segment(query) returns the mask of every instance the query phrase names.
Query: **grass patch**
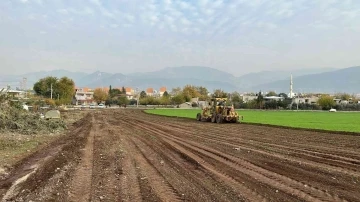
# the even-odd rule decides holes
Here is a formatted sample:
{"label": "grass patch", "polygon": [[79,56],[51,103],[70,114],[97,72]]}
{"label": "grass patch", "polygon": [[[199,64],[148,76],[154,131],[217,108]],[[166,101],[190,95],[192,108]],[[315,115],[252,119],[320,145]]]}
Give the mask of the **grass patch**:
{"label": "grass patch", "polygon": [[[243,122],[248,123],[256,123],[301,128],[326,130],[335,131],[360,132],[360,113],[352,112],[338,112],[334,113],[326,112],[291,111],[264,111],[242,110],[238,110],[239,114],[244,116]],[[191,118],[195,120],[197,113],[201,111],[197,109],[150,109],[144,111],[147,113],[167,116],[180,117]]]}
{"label": "grass patch", "polygon": [[21,159],[26,156],[57,138],[60,135],[50,135],[46,134],[36,135],[9,134],[0,134],[0,168],[6,165],[10,166]]}

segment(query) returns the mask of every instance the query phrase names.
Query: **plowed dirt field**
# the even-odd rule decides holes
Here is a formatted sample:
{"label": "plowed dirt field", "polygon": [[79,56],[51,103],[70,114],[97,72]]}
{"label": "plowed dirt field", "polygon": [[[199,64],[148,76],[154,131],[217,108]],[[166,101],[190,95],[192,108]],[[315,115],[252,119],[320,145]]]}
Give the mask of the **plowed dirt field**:
{"label": "plowed dirt field", "polygon": [[5,201],[169,201],[310,201],[360,201],[360,136],[331,133],[325,133],[241,124],[218,124],[199,122],[193,120],[163,117],[143,113],[139,110],[125,109],[103,110],[91,112],[84,118],[73,125],[68,135],[54,142],[47,147],[31,155],[17,164],[7,177],[0,181],[0,197]]}

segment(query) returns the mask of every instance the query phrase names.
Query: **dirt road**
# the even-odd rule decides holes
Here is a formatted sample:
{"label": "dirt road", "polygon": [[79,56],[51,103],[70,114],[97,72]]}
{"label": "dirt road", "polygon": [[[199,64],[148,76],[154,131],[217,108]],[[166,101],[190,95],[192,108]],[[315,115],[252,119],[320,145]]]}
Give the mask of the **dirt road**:
{"label": "dirt road", "polygon": [[182,119],[162,117],[144,114],[140,110],[119,109],[92,112],[74,125],[68,135],[20,162],[12,171],[8,177],[0,182],[0,198],[6,201],[168,201],[360,201],[360,136],[356,136],[276,128],[272,127],[237,124],[221,124],[205,123]]}

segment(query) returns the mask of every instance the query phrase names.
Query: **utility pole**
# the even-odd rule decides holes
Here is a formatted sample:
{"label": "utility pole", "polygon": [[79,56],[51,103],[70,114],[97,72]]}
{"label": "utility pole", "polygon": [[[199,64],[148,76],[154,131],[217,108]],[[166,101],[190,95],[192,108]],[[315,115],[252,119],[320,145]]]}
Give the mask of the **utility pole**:
{"label": "utility pole", "polygon": [[140,95],[138,89],[139,88],[136,88],[137,100],[137,107],[138,109],[139,99]]}
{"label": "utility pole", "polygon": [[51,84],[51,100],[52,98],[53,90],[52,86],[52,82]]}

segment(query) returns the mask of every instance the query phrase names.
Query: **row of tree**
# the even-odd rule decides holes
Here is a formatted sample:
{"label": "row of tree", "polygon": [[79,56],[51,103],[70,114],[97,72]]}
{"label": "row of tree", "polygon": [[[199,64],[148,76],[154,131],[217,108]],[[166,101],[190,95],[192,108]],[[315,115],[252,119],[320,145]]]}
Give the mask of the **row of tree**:
{"label": "row of tree", "polygon": [[[262,92],[252,94],[258,97],[254,100],[245,103],[238,92],[228,93],[220,89],[215,89],[211,94],[206,87],[200,86],[187,85],[182,88],[180,87],[173,88],[169,93],[166,90],[161,97],[148,96],[145,91],[141,91],[139,95],[135,95],[134,99],[128,99],[126,93],[126,89],[123,87],[120,89],[109,87],[109,91],[105,91],[100,88],[94,90],[94,100],[99,103],[104,102],[108,105],[116,104],[117,105],[131,105],[139,103],[141,105],[178,105],[186,102],[190,102],[192,98],[198,98],[199,101],[205,101],[212,97],[217,97],[228,98],[234,106],[236,108],[259,109],[287,109],[285,108],[294,109],[310,109],[314,110],[319,109],[325,109],[336,108],[342,110],[358,110],[359,105],[354,104],[342,105],[337,105],[334,100],[334,98],[345,100],[351,100],[355,103],[357,102],[356,98],[352,95],[341,93],[337,94],[333,97],[329,95],[321,95],[317,103],[315,104],[292,104],[292,99],[287,98],[287,94],[283,93],[278,94],[273,91],[271,91],[264,95]],[[36,94],[44,98],[46,103],[51,105],[70,104],[75,94],[75,86],[74,81],[66,77],[59,78],[50,76],[41,79],[35,83],[33,88]],[[264,96],[278,96],[283,97],[283,101],[264,101]],[[53,97],[53,99],[48,98]]]}
{"label": "row of tree", "polygon": [[57,78],[57,77],[48,76],[48,77],[43,78],[38,81],[34,84],[33,88],[36,94],[44,98],[53,98],[54,101],[47,101],[52,103],[53,104],[57,104],[58,105],[71,103],[74,96],[74,94],[75,84],[73,80],[68,78],[68,77]]}

